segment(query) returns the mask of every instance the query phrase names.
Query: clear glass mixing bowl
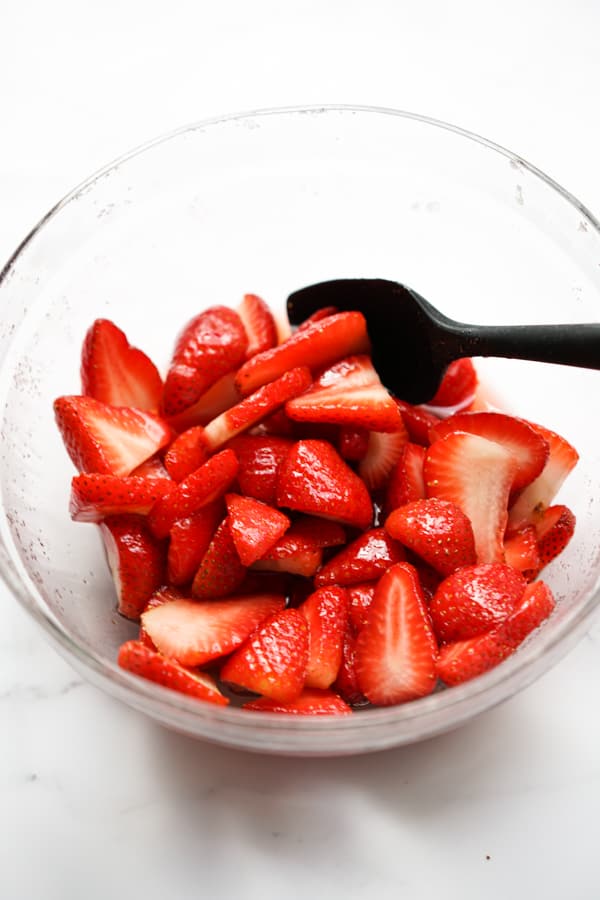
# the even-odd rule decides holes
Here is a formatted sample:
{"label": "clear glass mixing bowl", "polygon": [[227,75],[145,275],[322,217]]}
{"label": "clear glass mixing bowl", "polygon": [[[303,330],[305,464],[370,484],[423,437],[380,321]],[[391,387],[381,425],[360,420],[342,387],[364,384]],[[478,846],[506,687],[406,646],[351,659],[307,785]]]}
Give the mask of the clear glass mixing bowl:
{"label": "clear glass mixing bowl", "polygon": [[71,523],[67,510],[72,469],[53,421],[52,400],[58,395],[78,392],[79,351],[85,330],[96,317],[111,317],[159,364],[165,366],[180,325],[208,304],[236,304],[244,292],[256,292],[283,311],[286,295],[304,284],[337,277],[382,277],[406,282],[452,318],[488,324],[595,321],[600,311],[600,233],[598,222],[575,198],[515,154],[459,129],[412,114],[369,108],[330,107],[257,112],[191,125],[127,154],[77,188],[46,215],[13,256],[0,276],[1,541],[0,568],[11,590],[73,666],[93,683],[171,728],[226,745],[260,751],[304,755],[350,754],[406,744],[448,730],[517,692],[559,659],[585,630],[599,602],[600,514],[600,456],[597,435],[598,373],[515,361],[485,360],[478,367],[484,381],[507,408],[562,432],[579,450],[582,459],[559,496],[578,516],[577,534],[564,555],[547,569],[546,577],[560,602],[555,615],[512,658],[481,678],[401,707],[368,710],[340,720],[311,720],[212,707],[135,678],[115,666],[117,645],[135,633],[135,627],[115,613],[113,589],[95,527]]}

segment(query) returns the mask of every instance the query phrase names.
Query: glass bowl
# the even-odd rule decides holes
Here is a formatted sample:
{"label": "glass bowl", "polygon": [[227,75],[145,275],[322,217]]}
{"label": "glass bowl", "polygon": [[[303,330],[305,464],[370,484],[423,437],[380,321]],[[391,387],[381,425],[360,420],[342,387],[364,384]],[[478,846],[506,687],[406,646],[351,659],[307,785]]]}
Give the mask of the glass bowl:
{"label": "glass bowl", "polygon": [[119,644],[135,634],[136,627],[115,613],[113,587],[95,527],[71,523],[67,509],[72,469],[53,421],[52,399],[79,391],[79,352],[84,333],[96,317],[110,317],[160,365],[165,366],[180,325],[208,304],[237,304],[244,292],[258,293],[283,312],[286,295],[301,286],[329,278],[362,276],[395,279],[410,285],[452,318],[486,324],[595,321],[600,309],[600,233],[598,222],[575,198],[517,155],[463,130],[416,115],[373,108],[329,107],[264,111],[193,124],[131,152],[86,181],[53,208],[23,242],[0,275],[0,407],[2,412],[0,568],[11,590],[69,662],[90,681],[166,726],[221,744],[250,750],[297,755],[331,755],[371,751],[413,742],[453,728],[517,692],[557,661],[586,629],[600,600],[600,452],[596,433],[599,375],[594,372],[517,361],[481,360],[478,367],[483,382],[505,408],[559,431],[579,449],[582,459],[559,495],[577,514],[577,533],[564,555],[545,571],[559,603],[551,619],[500,667],[466,684],[399,707],[366,710],[348,718],[311,720],[214,707],[142,681],[119,669],[114,661]]}

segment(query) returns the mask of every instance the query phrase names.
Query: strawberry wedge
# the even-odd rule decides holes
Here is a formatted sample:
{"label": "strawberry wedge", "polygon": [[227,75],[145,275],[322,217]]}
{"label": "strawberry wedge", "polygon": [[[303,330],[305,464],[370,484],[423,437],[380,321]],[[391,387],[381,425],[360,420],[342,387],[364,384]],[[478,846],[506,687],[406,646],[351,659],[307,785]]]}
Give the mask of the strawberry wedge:
{"label": "strawberry wedge", "polygon": [[118,656],[118,665],[136,675],[188,696],[222,706],[229,704],[228,699],[221,694],[213,678],[206,673],[187,668],[155,651],[140,641],[129,641],[121,646]]}
{"label": "strawberry wedge", "polygon": [[111,515],[132,514],[146,516],[158,501],[175,489],[172,479],[150,478],[139,476],[129,476],[121,478],[115,476],[93,473],[75,476],[72,480],[71,495],[69,509],[73,521],[97,523]]}
{"label": "strawberry wedge", "polygon": [[268,306],[262,298],[253,294],[245,294],[242,301],[236,310],[241,319],[248,337],[248,343],[246,357],[248,359],[277,345],[277,327],[273,316]]}
{"label": "strawberry wedge", "polygon": [[130,515],[108,517],[100,526],[109,565],[115,585],[118,603],[118,611],[126,617],[137,619],[142,612],[153,593],[164,583],[166,572],[166,548],[163,542],[157,541],[149,530],[145,518]]}
{"label": "strawberry wedge", "polygon": [[330,690],[321,690],[313,688],[305,688],[296,700],[284,703],[273,700],[266,697],[262,697],[244,704],[243,708],[252,711],[289,714],[293,715],[314,716],[332,715],[336,716],[352,714],[352,709],[339,695]]}

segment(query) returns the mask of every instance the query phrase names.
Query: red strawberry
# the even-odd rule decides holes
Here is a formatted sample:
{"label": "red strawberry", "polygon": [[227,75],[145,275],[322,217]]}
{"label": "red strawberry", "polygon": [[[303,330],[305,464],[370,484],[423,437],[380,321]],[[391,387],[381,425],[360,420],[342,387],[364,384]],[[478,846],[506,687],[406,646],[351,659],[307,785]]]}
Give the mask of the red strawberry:
{"label": "red strawberry", "polygon": [[420,405],[414,405],[396,398],[396,402],[401,413],[410,441],[417,444],[427,447],[431,443],[429,435],[431,429],[437,425],[441,420],[429,410]]}
{"label": "red strawberry", "polygon": [[157,457],[153,457],[143,463],[132,471],[131,475],[135,477],[142,477],[154,479],[162,479],[171,480],[171,477],[165,467],[161,459]]}
{"label": "red strawberry", "polygon": [[219,499],[205,506],[192,516],[176,521],[171,529],[168,553],[168,578],[170,583],[174,585],[183,585],[192,581],[206,553],[217,528],[223,519],[223,500]]}
{"label": "red strawberry", "polygon": [[360,355],[347,358],[324,371],[311,388],[300,396],[287,402],[285,410],[289,418],[301,422],[321,422],[365,428],[381,432],[404,431],[401,415],[394,400],[383,386],[368,356]]}
{"label": "red strawberry", "polygon": [[547,565],[562,552],[572,538],[575,529],[576,521],[575,516],[569,508],[563,505],[547,507],[542,516],[537,522],[535,528],[537,536],[537,541],[540,565],[539,571]]}
{"label": "red strawberry", "polygon": [[335,586],[328,588],[321,588],[310,595],[299,608],[307,621],[309,638],[309,650],[308,665],[305,682],[305,687],[325,689],[329,687],[336,679],[342,659],[342,645],[348,622],[349,596],[343,588]]}
{"label": "red strawberry", "polygon": [[283,573],[309,578],[313,577],[321,566],[323,557],[323,549],[300,549],[280,556],[278,545],[253,564],[253,569],[264,572]]}
{"label": "red strawberry", "polygon": [[82,393],[106,404],[121,407],[132,407],[152,412],[158,411],[163,388],[162,380],[154,364],[142,351],[130,345],[125,334],[111,320],[97,319],[87,332],[82,348],[81,367]]}
{"label": "red strawberry", "polygon": [[96,472],[124,477],[168,443],[171,438],[170,428],[157,417],[137,409],[122,407],[111,407],[90,397],[68,396],[58,398],[54,403],[56,421],[69,456],[79,472]]}
{"label": "red strawberry", "polygon": [[339,432],[338,443],[338,451],[343,458],[350,461],[359,461],[363,459],[367,452],[369,443],[369,432],[363,428],[354,428],[347,426],[341,428]]}
{"label": "red strawberry", "polygon": [[171,444],[164,457],[164,463],[169,474],[175,481],[180,482],[206,462],[211,455],[203,426],[195,426],[181,433]]}
{"label": "red strawberry", "polygon": [[359,707],[368,705],[368,701],[359,688],[356,670],[356,638],[349,626],[344,637],[342,652],[342,661],[333,687],[342,697],[345,701],[353,707]]}
{"label": "red strawberry", "polygon": [[330,690],[320,690],[312,688],[305,688],[296,700],[287,703],[283,703],[264,697],[245,703],[243,708],[253,711],[315,716],[332,715],[347,715],[352,713],[351,709],[339,696]]}
{"label": "red strawberry", "polygon": [[229,700],[221,694],[214,680],[210,675],[189,669],[153,650],[140,641],[127,641],[120,647],[118,658],[119,666],[141,677],[186,695],[218,705],[227,705]]}
{"label": "red strawberry", "polygon": [[248,345],[246,353],[246,360],[277,345],[278,340],[276,324],[268,305],[259,296],[252,294],[245,294],[241,303],[238,307],[237,311],[241,319],[248,337]]}
{"label": "red strawberry", "polygon": [[328,307],[323,307],[317,310],[303,321],[298,327],[298,331],[304,330],[309,327],[314,323],[333,315],[339,313],[339,309],[334,306],[326,306]]}
{"label": "red strawberry", "polygon": [[368,610],[372,603],[376,586],[376,582],[372,582],[348,586],[347,591],[350,599],[349,614],[350,625],[356,633],[362,628],[366,620]]}
{"label": "red strawberry", "polygon": [[246,574],[246,568],[242,564],[238,554],[226,518],[218,527],[212,539],[193,580],[192,589],[193,596],[200,599],[208,599],[216,597],[225,597],[237,590],[243,582]]}
{"label": "red strawberry", "polygon": [[178,338],[164,386],[163,405],[164,413],[168,416],[176,415],[197,402],[202,396],[218,379],[237,368],[245,358],[248,340],[242,321],[236,312],[223,306],[216,306],[208,309],[193,318],[185,327]]}
{"label": "red strawberry", "polygon": [[176,415],[168,417],[167,422],[176,432],[182,432],[197,425],[205,425],[225,411],[239,402],[240,396],[235,385],[235,373],[228,373],[220,378],[192,405]]}
{"label": "red strawberry", "polygon": [[383,528],[376,528],[365,532],[345,547],[324,566],[315,577],[315,585],[320,588],[329,585],[350,585],[377,579],[392,565],[405,559],[404,551]]}
{"label": "red strawberry", "polygon": [[436,666],[439,677],[449,686],[457,685],[484,673],[498,664],[514,651],[530,633],[538,627],[550,614],[555,606],[551,591],[544,582],[539,581],[527,586],[514,610],[498,625],[492,630],[480,636],[447,645],[441,648]]}
{"label": "red strawberry", "polygon": [[368,611],[366,621],[358,635],[356,643],[356,672],[359,688],[372,703],[383,706],[401,703],[432,693],[436,683],[435,661],[437,654],[437,646],[416,571],[410,564],[402,562],[391,567],[377,584],[373,601]]}
{"label": "red strawberry", "polygon": [[80,522],[99,522],[108,516],[124,514],[147,515],[157,501],[175,488],[171,479],[163,479],[132,476],[121,478],[115,476],[91,473],[73,477],[69,509],[72,520]]}
{"label": "red strawberry", "polygon": [[242,435],[232,440],[228,446],[235,452],[239,459],[240,466],[237,478],[241,493],[272,505],[276,504],[276,494],[278,470],[281,463],[287,456],[294,443],[286,438],[274,436]]}
{"label": "red strawberry", "polygon": [[401,448],[399,458],[390,475],[385,495],[384,507],[388,514],[398,507],[419,499],[424,499],[426,495],[424,476],[425,447],[407,441]]}
{"label": "red strawberry", "polygon": [[[184,594],[175,587],[171,586],[163,585],[152,594],[145,607],[143,612],[172,601],[176,599],[185,599]],[[151,649],[155,650],[157,649],[149,635],[147,633],[142,624],[140,624],[138,640]]]}
{"label": "red strawberry", "polygon": [[361,477],[371,491],[383,487],[400,458],[404,447],[407,441],[407,433],[403,428],[392,434],[370,431],[367,452],[359,464],[358,470]]}
{"label": "red strawberry", "polygon": [[471,521],[475,540],[477,562],[500,562],[503,558],[503,539],[507,518],[507,503],[517,464],[512,454],[500,444],[473,434],[455,432],[432,444],[428,449],[424,466],[427,495],[455,503]]}
{"label": "red strawberry", "polygon": [[297,700],[302,690],[307,672],[308,656],[308,628],[305,618],[297,609],[287,609],[275,614],[261,624],[251,637],[227,660],[220,673],[221,680],[285,703]]}
{"label": "red strawberry", "polygon": [[258,595],[254,596],[233,597],[207,602],[199,602],[183,599],[171,601],[142,613],[142,625],[160,652],[186,666],[199,666],[230,653],[242,644],[265,619],[284,607],[285,598],[275,595]]}
{"label": "red strawberry", "polygon": [[261,387],[239,403],[208,423],[205,430],[206,440],[213,450],[230,440],[241,432],[245,431],[282,406],[287,400],[302,393],[312,383],[309,368],[299,367],[285,373],[274,381]]}
{"label": "red strawberry", "polygon": [[115,585],[118,603],[118,611],[128,618],[137,619],[145,607],[150,597],[165,580],[166,566],[166,548],[164,543],[157,541],[148,528],[145,518],[132,515],[122,515],[108,517],[100,526],[109,565]]}
{"label": "red strawberry", "polygon": [[363,529],[371,525],[373,514],[372,503],[364,483],[349,467],[330,444],[324,441],[305,440],[297,442],[279,467],[276,498],[277,505],[326,518]]}
{"label": "red strawberry", "polygon": [[179,519],[188,517],[224,494],[236,476],[239,465],[237,457],[232,450],[228,449],[213,456],[156,503],[149,514],[149,524],[154,534],[159,538],[166,537],[175,522]]}
{"label": "red strawberry", "polygon": [[474,398],[478,381],[474,365],[470,358],[461,358],[452,362],[447,368],[437,392],[427,405],[435,407],[453,408],[453,411],[465,408],[471,404]]}
{"label": "red strawberry", "polygon": [[290,524],[289,518],[277,510],[259,501],[236,494],[226,494],[226,500],[228,515],[228,523],[234,543],[240,559],[244,566],[249,566],[270,550],[289,528]]}
{"label": "red strawberry", "polygon": [[272,548],[259,560],[254,565],[255,569],[293,574],[304,577],[312,577],[321,566],[324,548],[344,544],[346,540],[345,531],[340,524],[308,516],[298,518]]}
{"label": "red strawberry", "polygon": [[309,327],[298,331],[279,346],[258,354],[244,364],[237,373],[236,384],[242,395],[247,395],[261,386],[278,378],[287,371],[300,366],[308,366],[313,372],[330,365],[346,356],[368,352],[370,347],[364,316],[358,312],[343,312],[312,323]]}
{"label": "red strawberry", "polygon": [[401,542],[443,575],[449,575],[457,569],[475,563],[475,546],[472,526],[468,518],[455,503],[433,498],[414,501],[396,509],[385,521],[385,530],[395,539]]}
{"label": "red strawberry", "polygon": [[503,563],[491,563],[464,567],[442,581],[430,602],[430,612],[436,634],[440,642],[446,643],[471,638],[490,630],[504,620],[517,605],[526,586],[526,581],[520,572]]}
{"label": "red strawberry", "polygon": [[291,437],[295,439],[296,425],[286,415],[284,409],[280,409],[264,419],[250,430],[250,435],[263,436],[270,435],[287,438]]}
{"label": "red strawberry", "polygon": [[527,581],[531,581],[540,570],[541,566],[537,537],[535,528],[529,524],[505,539],[504,544],[504,552],[506,564],[521,572]]}

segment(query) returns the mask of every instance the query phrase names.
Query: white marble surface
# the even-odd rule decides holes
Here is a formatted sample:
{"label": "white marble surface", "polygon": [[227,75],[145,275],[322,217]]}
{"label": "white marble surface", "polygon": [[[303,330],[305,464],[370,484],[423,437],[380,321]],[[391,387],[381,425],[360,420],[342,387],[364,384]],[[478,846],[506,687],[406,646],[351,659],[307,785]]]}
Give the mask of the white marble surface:
{"label": "white marble surface", "polygon": [[[0,897],[4,900],[95,900],[102,897],[244,897],[429,898],[440,895],[470,900],[536,896],[590,900],[600,895],[597,855],[597,813],[600,795],[600,624],[556,668],[519,696],[457,732],[411,748],[351,759],[305,761],[267,758],[218,749],[164,731],[85,684],[50,648],[5,590],[1,588],[0,681]],[[598,115],[600,6],[581,0],[523,3],[432,2],[290,2],[157,3],[6,0],[2,9],[0,168],[0,256],[4,261],[27,230],[58,197],[94,169],[135,144],[185,122],[226,111],[307,102],[373,103],[420,111],[487,134],[539,165],[600,212],[600,131]]]}

